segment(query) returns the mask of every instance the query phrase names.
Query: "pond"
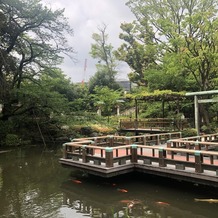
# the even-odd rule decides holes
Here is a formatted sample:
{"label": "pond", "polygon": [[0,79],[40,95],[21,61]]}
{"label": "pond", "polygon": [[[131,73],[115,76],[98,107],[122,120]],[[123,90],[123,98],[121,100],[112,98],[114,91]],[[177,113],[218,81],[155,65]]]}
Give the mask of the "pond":
{"label": "pond", "polygon": [[218,203],[210,203],[207,201],[202,201],[202,199],[218,199],[218,194],[217,189],[203,186],[170,180],[143,174],[143,175],[135,173],[108,179],[87,175],[86,173],[67,168],[63,168],[58,162],[61,153],[60,149],[51,150],[47,149],[45,150],[34,147],[29,148],[19,148],[6,153],[0,153],[0,217],[15,218],[80,218],[84,217],[103,218],[119,218],[123,217],[130,218],[155,218],[181,218],[217,218]]}

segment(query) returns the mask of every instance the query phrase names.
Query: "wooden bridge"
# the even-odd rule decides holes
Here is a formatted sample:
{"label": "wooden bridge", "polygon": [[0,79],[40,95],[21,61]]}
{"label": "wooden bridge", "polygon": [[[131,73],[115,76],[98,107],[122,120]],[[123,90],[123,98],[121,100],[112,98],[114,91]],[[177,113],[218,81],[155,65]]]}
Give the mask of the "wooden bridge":
{"label": "wooden bridge", "polygon": [[161,133],[166,132],[179,131],[183,130],[183,128],[187,126],[188,122],[186,118],[182,119],[166,118],[150,118],[148,119],[121,119],[119,123],[119,128],[120,132],[125,132],[148,133],[152,134],[153,133]]}
{"label": "wooden bridge", "polygon": [[181,132],[172,132],[174,133],[169,133],[142,135],[129,137],[108,135],[106,136],[74,139],[72,142],[65,143],[63,146],[63,156],[59,161],[63,166],[76,168],[98,176],[106,177],[110,177],[135,171],[166,177],[202,184],[214,186],[218,187],[218,134],[207,135],[185,138],[181,138]]}

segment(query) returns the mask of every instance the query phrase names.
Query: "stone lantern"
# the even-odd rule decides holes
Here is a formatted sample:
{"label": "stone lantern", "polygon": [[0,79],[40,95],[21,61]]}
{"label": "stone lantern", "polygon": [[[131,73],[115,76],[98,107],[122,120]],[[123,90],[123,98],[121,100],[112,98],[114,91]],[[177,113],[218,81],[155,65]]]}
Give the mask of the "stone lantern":
{"label": "stone lantern", "polygon": [[116,100],[117,116],[121,115],[120,114],[120,106],[123,102],[124,104],[124,100],[121,100],[120,99]]}
{"label": "stone lantern", "polygon": [[96,102],[97,107],[98,107],[97,113],[100,117],[101,116],[102,108],[102,107],[105,103],[102,101],[98,101],[99,102]]}

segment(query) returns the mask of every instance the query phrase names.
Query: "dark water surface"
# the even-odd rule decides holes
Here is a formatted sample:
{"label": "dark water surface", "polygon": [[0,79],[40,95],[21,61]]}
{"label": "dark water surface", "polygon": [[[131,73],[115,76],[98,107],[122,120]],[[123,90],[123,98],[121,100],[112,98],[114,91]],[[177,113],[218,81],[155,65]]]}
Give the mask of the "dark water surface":
{"label": "dark water surface", "polygon": [[60,150],[49,150],[43,151],[36,148],[20,148],[10,152],[0,154],[0,217],[15,218],[78,218],[84,217],[103,218],[119,218],[123,217],[128,218],[175,218],[218,218],[218,203],[196,202],[195,199],[218,199],[218,190],[201,186],[188,184],[181,182],[174,182],[170,180],[164,180],[160,178],[147,175],[135,174],[131,174],[119,177],[108,179],[104,179],[88,175],[84,173],[69,169],[64,168],[59,165],[58,159],[61,155]]}

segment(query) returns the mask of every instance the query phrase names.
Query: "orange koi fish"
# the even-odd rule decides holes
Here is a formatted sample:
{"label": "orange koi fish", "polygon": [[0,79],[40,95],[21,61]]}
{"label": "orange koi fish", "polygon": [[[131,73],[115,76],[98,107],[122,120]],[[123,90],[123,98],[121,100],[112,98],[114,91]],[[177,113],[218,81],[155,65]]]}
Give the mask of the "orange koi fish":
{"label": "orange koi fish", "polygon": [[79,180],[73,180],[71,181],[77,184],[81,184],[82,182]]}
{"label": "orange koi fish", "polygon": [[125,199],[126,200],[121,200],[120,203],[129,204],[129,203],[140,204],[142,203],[142,201],[134,199],[133,200],[129,200]]}
{"label": "orange koi fish", "polygon": [[139,200],[122,200],[119,202],[124,203],[126,204],[128,208],[130,208],[135,207],[133,206],[139,204],[143,203]]}
{"label": "orange koi fish", "polygon": [[116,190],[123,193],[127,193],[128,191],[125,189],[118,189]]}
{"label": "orange koi fish", "polygon": [[121,200],[120,203],[128,204],[133,202],[133,200]]}
{"label": "orange koi fish", "polygon": [[169,206],[170,204],[166,202],[164,202],[158,201],[160,202],[155,202],[156,204],[164,206]]}

